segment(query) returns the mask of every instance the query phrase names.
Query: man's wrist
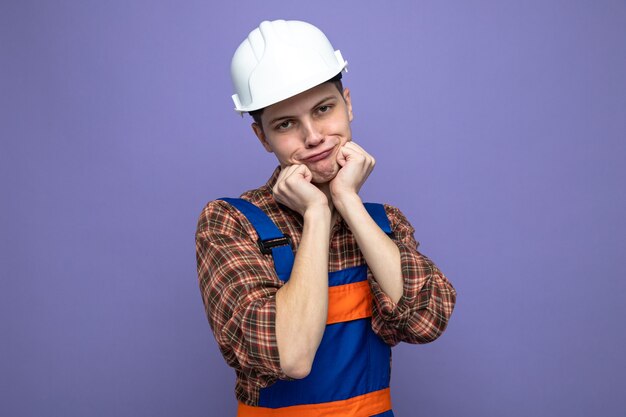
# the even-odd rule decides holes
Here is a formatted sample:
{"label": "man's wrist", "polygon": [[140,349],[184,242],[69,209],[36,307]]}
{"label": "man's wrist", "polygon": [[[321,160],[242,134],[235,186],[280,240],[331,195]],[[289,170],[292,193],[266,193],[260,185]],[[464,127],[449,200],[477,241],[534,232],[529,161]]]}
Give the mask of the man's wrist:
{"label": "man's wrist", "polygon": [[345,220],[346,214],[350,213],[352,208],[364,205],[360,197],[357,193],[343,193],[333,197],[333,203],[338,212],[339,212]]}
{"label": "man's wrist", "polygon": [[303,214],[303,219],[305,223],[310,222],[315,222],[326,221],[330,224],[331,214],[330,206],[326,203],[321,203],[307,207]]}

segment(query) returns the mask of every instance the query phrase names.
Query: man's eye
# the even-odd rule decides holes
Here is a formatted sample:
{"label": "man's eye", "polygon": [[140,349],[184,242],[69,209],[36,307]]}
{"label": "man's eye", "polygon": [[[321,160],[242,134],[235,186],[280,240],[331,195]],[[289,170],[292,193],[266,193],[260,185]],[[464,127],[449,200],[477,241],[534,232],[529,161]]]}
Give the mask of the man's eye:
{"label": "man's eye", "polygon": [[292,122],[290,121],[284,121],[282,122],[275,127],[279,130],[284,130],[289,128],[290,126],[291,128]]}
{"label": "man's eye", "polygon": [[328,112],[331,108],[331,106],[329,105],[323,105],[318,108],[318,112],[323,113],[324,113]]}

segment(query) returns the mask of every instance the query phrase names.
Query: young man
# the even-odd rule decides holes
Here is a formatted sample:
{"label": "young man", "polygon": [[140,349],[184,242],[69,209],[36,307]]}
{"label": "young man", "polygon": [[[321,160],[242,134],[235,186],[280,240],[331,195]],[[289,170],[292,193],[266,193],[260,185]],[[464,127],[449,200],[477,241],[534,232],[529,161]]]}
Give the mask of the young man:
{"label": "young man", "polygon": [[231,66],[236,110],[254,116],[253,130],[265,149],[275,155],[280,165],[265,185],[238,198],[210,201],[199,218],[196,241],[200,286],[209,321],[224,358],[237,374],[236,395],[239,402],[238,416],[364,416],[393,417],[389,395],[390,347],[400,342],[427,343],[437,338],[445,329],[455,303],[456,291],[432,262],[418,252],[411,225],[397,208],[388,205],[364,204],[357,193],[374,168],[375,159],[352,140],[350,124],[353,118],[350,91],[342,86],[341,75],[347,64],[321,31],[307,23],[295,21],[262,22],[236,50]]}

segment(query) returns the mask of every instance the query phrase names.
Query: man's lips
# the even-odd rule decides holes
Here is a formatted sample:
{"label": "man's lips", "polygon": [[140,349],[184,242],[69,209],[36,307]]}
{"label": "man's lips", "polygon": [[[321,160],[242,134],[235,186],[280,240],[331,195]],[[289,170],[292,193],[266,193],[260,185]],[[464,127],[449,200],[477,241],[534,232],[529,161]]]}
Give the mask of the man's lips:
{"label": "man's lips", "polygon": [[316,162],[324,159],[329,156],[332,152],[334,148],[332,148],[325,151],[320,152],[303,159],[301,159],[301,161],[306,162]]}

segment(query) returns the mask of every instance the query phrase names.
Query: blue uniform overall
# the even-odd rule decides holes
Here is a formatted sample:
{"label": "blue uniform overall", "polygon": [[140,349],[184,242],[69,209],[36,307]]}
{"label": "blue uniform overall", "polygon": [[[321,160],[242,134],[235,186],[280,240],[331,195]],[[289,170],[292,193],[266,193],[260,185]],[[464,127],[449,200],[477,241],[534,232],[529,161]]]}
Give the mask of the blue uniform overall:
{"label": "blue uniform overall", "polygon": [[[363,265],[329,273],[329,286],[328,319],[324,334],[318,349],[309,376],[298,380],[280,380],[268,387],[261,389],[257,407],[239,403],[237,417],[393,417],[389,392],[391,350],[371,329],[372,295],[367,279],[367,266]],[[290,245],[290,239],[284,235],[264,212],[254,205],[242,199],[223,198],[245,215],[258,233],[260,250],[266,254],[272,254],[277,275],[284,282],[288,281],[294,261],[294,254]],[[382,230],[391,235],[391,228],[383,206],[379,204],[365,203],[366,209]]]}

